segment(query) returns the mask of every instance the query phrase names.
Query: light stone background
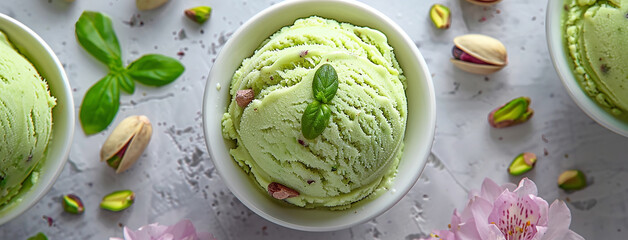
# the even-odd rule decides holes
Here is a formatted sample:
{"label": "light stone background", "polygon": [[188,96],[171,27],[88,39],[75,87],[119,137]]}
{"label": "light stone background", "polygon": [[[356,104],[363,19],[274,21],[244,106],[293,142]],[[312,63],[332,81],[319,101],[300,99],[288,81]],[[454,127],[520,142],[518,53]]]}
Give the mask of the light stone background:
{"label": "light stone background", "polygon": [[[398,23],[416,43],[431,69],[437,97],[437,128],[433,150],[435,158],[430,159],[421,178],[403,200],[384,214],[364,224],[345,230],[323,233],[310,233],[288,229],[266,221],[249,210],[231,194],[214,168],[204,143],[201,115],[202,98],[207,75],[217,54],[230,35],[248,18],[278,1],[258,0],[174,0],[154,11],[138,12],[132,0],[77,0],[73,3],[57,0],[1,0],[0,11],[26,24],[47,41],[64,65],[72,86],[77,111],[86,90],[106,73],[107,69],[79,46],[74,36],[74,24],[84,9],[105,12],[112,18],[122,49],[124,61],[128,63],[146,53],[159,53],[179,58],[186,67],[185,73],[173,84],[158,88],[138,85],[135,95],[121,94],[121,110],[112,124],[116,124],[128,115],[145,114],[153,121],[153,138],[144,155],[132,169],[118,176],[99,160],[99,149],[111,129],[90,137],[84,135],[78,122],[69,161],[53,188],[40,202],[18,218],[0,226],[0,239],[23,239],[42,231],[52,239],[106,239],[111,236],[121,237],[123,224],[135,228],[153,222],[172,224],[182,218],[190,218],[199,230],[210,231],[220,240],[239,239],[411,239],[425,235],[433,228],[446,228],[453,210],[464,207],[468,190],[479,188],[483,179],[489,177],[500,183],[520,181],[520,177],[509,177],[506,168],[514,156],[527,150],[540,156],[535,170],[525,175],[537,183],[540,195],[550,202],[557,198],[567,200],[573,215],[572,228],[587,239],[625,239],[628,223],[628,177],[626,148],[628,140],[599,126],[577,107],[563,88],[550,60],[545,39],[546,0],[505,0],[493,7],[475,6],[461,0],[364,0]],[[501,39],[509,51],[509,65],[500,72],[487,76],[470,75],[455,69],[449,61],[453,37],[468,33],[482,33]],[[528,123],[507,129],[491,129],[486,121],[487,112],[517,96],[530,96],[536,114]],[[110,191],[130,188],[137,193],[136,203],[124,212],[114,213],[98,209],[99,200]],[[556,179],[560,172],[571,168],[583,169],[592,184],[582,191],[567,193],[556,187]],[[434,2],[450,6],[453,16],[450,30],[436,30],[428,18],[428,9]],[[77,216],[63,212],[59,197],[70,192],[79,195],[86,204],[85,214]],[[182,10],[199,5],[208,5],[214,8],[210,21],[201,26],[185,18]],[[55,221],[49,226],[46,217]]]}

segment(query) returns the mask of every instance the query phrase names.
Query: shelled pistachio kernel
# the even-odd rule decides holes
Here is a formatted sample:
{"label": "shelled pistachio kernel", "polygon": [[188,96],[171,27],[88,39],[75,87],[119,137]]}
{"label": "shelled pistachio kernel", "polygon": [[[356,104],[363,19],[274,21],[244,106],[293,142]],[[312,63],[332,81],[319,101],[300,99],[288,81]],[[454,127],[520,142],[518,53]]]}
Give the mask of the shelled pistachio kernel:
{"label": "shelled pistachio kernel", "polygon": [[205,22],[209,19],[211,12],[212,8],[208,6],[201,6],[197,7],[191,8],[185,10],[184,13],[188,18],[200,24],[204,23]]}
{"label": "shelled pistachio kernel", "polygon": [[75,214],[80,214],[84,212],[84,206],[80,198],[77,196],[73,194],[63,195],[63,202],[62,200],[64,210],[67,212]]}
{"label": "shelled pistachio kernel", "polygon": [[450,27],[451,21],[451,14],[449,8],[443,5],[439,4],[434,4],[430,9],[430,17],[435,26],[440,29],[447,29]]}
{"label": "shelled pistachio kernel", "polygon": [[586,178],[583,172],[579,170],[567,170],[560,174],[558,178],[558,183],[559,187],[565,190],[578,190],[583,188],[587,186]]}
{"label": "shelled pistachio kernel", "polygon": [[511,126],[519,124],[527,121],[533,116],[534,112],[530,107],[531,101],[529,97],[520,97],[514,99],[490,112],[488,116],[488,121],[491,126],[495,128],[502,128]]}
{"label": "shelled pistachio kernel", "polygon": [[533,153],[528,152],[524,152],[524,153],[519,154],[511,163],[508,169],[509,174],[516,176],[520,175],[529,171],[533,168],[536,163],[537,159],[536,155]]}
{"label": "shelled pistachio kernel", "polygon": [[103,198],[100,204],[101,208],[112,211],[120,211],[125,209],[129,207],[134,203],[135,195],[131,190],[119,190],[121,191],[116,191],[109,194],[104,197]]}

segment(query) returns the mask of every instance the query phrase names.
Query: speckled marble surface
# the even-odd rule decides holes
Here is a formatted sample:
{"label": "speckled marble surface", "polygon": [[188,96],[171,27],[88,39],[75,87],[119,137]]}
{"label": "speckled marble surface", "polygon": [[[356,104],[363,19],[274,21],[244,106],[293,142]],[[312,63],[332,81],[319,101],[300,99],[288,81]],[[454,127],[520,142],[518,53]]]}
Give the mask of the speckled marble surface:
{"label": "speckled marble surface", "polygon": [[[500,183],[520,181],[520,177],[510,177],[505,171],[512,158],[523,151],[535,152],[540,157],[535,170],[524,175],[537,183],[540,196],[551,202],[556,198],[566,200],[573,214],[572,229],[587,239],[623,239],[628,228],[628,167],[625,151],[628,140],[599,126],[577,107],[563,88],[550,60],[545,40],[545,18],[546,0],[506,0],[492,7],[475,6],[461,0],[364,0],[395,20],[415,42],[426,59],[433,76],[437,99],[437,126],[433,153],[420,179],[406,197],[386,213],[364,224],[340,231],[321,233],[310,233],[288,229],[269,222],[251,212],[232,195],[214,169],[204,143],[201,115],[202,98],[208,72],[221,46],[240,25],[256,13],[276,2],[265,0],[202,1],[198,0],[173,1],[156,10],[141,12],[135,8],[134,1],[116,0],[66,2],[62,0],[5,0],[0,2],[0,11],[26,24],[47,41],[64,65],[72,86],[77,111],[86,90],[107,72],[106,68],[83,50],[74,38],[74,24],[83,10],[96,10],[108,14],[112,19],[127,63],[146,53],[158,53],[179,58],[186,67],[186,72],[174,83],[158,89],[139,85],[134,95],[121,94],[121,109],[114,121],[115,125],[127,115],[146,114],[153,122],[153,138],[144,155],[131,170],[118,175],[99,161],[99,148],[111,129],[87,138],[78,125],[68,163],[50,192],[36,205],[22,215],[0,227],[0,239],[23,239],[42,231],[52,239],[106,239],[112,236],[121,237],[123,224],[135,228],[153,222],[171,224],[182,218],[192,219],[198,229],[211,232],[219,239],[409,239],[423,236],[435,228],[446,228],[454,208],[463,208],[468,190],[478,188],[486,176]],[[500,72],[487,76],[470,75],[454,68],[448,61],[453,37],[467,33],[482,33],[501,39],[509,51],[509,65]],[[530,96],[535,115],[529,123],[506,129],[491,129],[486,122],[488,111],[517,96]],[[104,194],[123,188],[131,189],[137,193],[136,204],[119,214],[100,210],[97,205]],[[556,187],[556,177],[568,168],[579,168],[585,172],[592,184],[583,190],[569,194]],[[450,7],[453,13],[452,26],[449,30],[438,30],[432,26],[427,13],[432,3],[441,3]],[[183,17],[183,10],[198,5],[208,5],[214,8],[210,22],[200,26]],[[86,204],[86,212],[80,216],[63,213],[60,197],[69,193],[78,194]]]}

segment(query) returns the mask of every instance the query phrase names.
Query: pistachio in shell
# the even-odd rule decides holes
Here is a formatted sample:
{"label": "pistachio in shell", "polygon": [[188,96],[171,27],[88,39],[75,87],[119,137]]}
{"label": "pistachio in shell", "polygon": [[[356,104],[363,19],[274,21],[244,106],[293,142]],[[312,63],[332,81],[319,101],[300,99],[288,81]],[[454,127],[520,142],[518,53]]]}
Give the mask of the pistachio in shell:
{"label": "pistachio in shell", "polygon": [[454,38],[454,46],[452,50],[453,57],[451,61],[454,65],[462,70],[472,73],[485,75],[493,73],[500,70],[507,65],[507,54],[505,46],[497,39],[485,35],[477,34],[468,34]]}
{"label": "pistachio in shell", "polygon": [[118,124],[101,148],[101,161],[106,161],[108,165],[115,169],[117,173],[123,172],[133,165],[141,155],[148,144],[152,134],[152,126],[148,118],[142,115],[136,115],[128,117]]}
{"label": "pistachio in shell", "polygon": [[490,6],[495,4],[501,2],[501,0],[468,0],[466,1],[477,5],[486,6]]}

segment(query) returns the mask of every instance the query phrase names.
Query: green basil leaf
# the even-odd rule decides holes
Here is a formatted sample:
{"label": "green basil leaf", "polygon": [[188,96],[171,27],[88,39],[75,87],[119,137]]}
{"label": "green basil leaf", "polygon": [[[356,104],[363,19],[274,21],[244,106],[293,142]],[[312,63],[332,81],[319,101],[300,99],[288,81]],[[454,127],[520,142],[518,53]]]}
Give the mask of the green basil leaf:
{"label": "green basil leaf", "polygon": [[41,232],[37,233],[37,234],[33,236],[28,238],[27,240],[48,240],[47,236]]}
{"label": "green basil leaf", "polygon": [[329,103],[336,93],[338,88],[338,76],[334,68],[329,64],[323,64],[315,73],[313,81],[313,94],[315,99],[323,103]]}
{"label": "green basil leaf", "polygon": [[84,132],[88,135],[97,133],[105,129],[113,120],[119,108],[119,98],[120,96],[118,82],[113,75],[107,75],[90,88],[86,93],[80,108],[79,117]]}
{"label": "green basil leaf", "polygon": [[122,72],[114,75],[114,76],[118,82],[119,85],[121,89],[127,93],[132,94],[134,93],[135,85],[134,81],[131,78],[126,72]]}
{"label": "green basil leaf", "polygon": [[121,52],[118,40],[113,27],[111,19],[109,17],[98,12],[84,11],[75,25],[75,33],[78,41],[85,50],[100,61],[108,65],[110,69],[122,68]]}
{"label": "green basil leaf", "polygon": [[184,72],[184,66],[176,59],[157,54],[147,54],[136,60],[127,67],[127,73],[134,79],[143,84],[153,86],[162,86],[170,83],[178,78]]}
{"label": "green basil leaf", "polygon": [[309,139],[313,139],[320,135],[324,131],[328,124],[331,117],[331,109],[325,104],[323,104],[315,100],[307,106],[303,114],[301,122],[302,126],[302,132],[305,138]]}

